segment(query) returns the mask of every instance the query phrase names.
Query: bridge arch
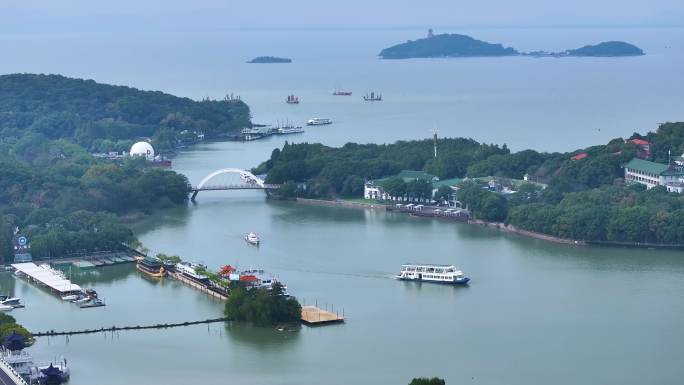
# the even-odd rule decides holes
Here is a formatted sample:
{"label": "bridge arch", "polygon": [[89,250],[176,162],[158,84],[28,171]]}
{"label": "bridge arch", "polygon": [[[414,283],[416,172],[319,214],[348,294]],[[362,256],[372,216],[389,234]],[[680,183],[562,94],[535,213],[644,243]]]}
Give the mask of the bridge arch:
{"label": "bridge arch", "polygon": [[227,174],[238,174],[245,183],[255,185],[261,188],[265,188],[265,184],[264,181],[253,174],[251,172],[235,168],[226,168],[224,169],[216,170],[205,177],[197,186],[197,190],[204,188],[207,183],[213,178],[220,175]]}

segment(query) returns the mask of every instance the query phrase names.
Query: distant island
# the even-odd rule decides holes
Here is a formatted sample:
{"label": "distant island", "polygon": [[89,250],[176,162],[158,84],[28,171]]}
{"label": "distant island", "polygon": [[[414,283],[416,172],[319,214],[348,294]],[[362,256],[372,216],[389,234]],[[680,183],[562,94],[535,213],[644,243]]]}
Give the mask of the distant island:
{"label": "distant island", "polygon": [[604,42],[594,45],[589,45],[576,49],[568,50],[561,52],[556,52],[536,51],[522,54],[522,55],[537,57],[612,57],[635,56],[640,56],[645,55],[643,50],[636,46],[625,42],[615,41],[608,42]]}
{"label": "distant island", "polygon": [[520,54],[517,50],[498,44],[493,44],[478,40],[466,35],[454,34],[449,34],[433,35],[430,31],[428,37],[421,39],[408,41],[382,50],[379,55],[384,59],[432,58],[449,57],[480,57],[503,56],[516,56]]}
{"label": "distant island", "polygon": [[287,58],[283,58],[271,56],[261,56],[253,59],[247,62],[248,63],[291,63],[292,59]]}
{"label": "distant island", "polygon": [[599,57],[635,56],[640,56],[645,55],[643,50],[636,46],[625,42],[615,41],[611,41],[609,42],[603,42],[596,45],[589,45],[576,49],[567,51],[568,56]]}
{"label": "distant island", "polygon": [[435,58],[476,57],[529,56],[538,57],[607,57],[640,56],[645,54],[643,50],[636,46],[625,42],[617,41],[604,42],[594,45],[588,45],[580,48],[557,52],[537,51],[525,53],[520,52],[513,48],[478,40],[466,35],[454,34],[443,34],[435,35],[430,29],[426,38],[412,40],[383,49],[378,56],[384,59]]}

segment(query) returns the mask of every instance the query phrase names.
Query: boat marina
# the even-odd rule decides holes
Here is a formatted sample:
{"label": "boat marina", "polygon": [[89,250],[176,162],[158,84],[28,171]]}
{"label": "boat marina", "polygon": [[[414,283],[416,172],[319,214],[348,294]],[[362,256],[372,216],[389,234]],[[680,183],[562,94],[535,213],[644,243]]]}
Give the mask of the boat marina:
{"label": "boat marina", "polygon": [[66,278],[62,272],[53,268],[46,264],[43,264],[39,266],[31,262],[26,263],[19,263],[10,265],[16,270],[15,275],[26,279],[30,282],[35,283],[50,290],[54,294],[61,296],[82,292],[83,290],[79,285],[73,284],[70,280]]}

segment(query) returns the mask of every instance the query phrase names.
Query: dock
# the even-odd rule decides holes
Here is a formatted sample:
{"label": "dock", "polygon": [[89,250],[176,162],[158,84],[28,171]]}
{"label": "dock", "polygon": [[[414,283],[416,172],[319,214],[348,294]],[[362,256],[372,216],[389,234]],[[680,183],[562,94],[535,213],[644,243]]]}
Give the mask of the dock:
{"label": "dock", "polygon": [[301,315],[301,322],[309,326],[316,326],[337,323],[343,323],[345,319],[343,313],[341,316],[340,314],[321,309],[315,306],[302,306]]}
{"label": "dock", "polygon": [[224,301],[228,299],[227,295],[219,292],[207,286],[193,280],[179,273],[169,272],[168,275],[173,278],[183,283],[200,291],[217,299]]}
{"label": "dock", "polygon": [[52,292],[60,296],[68,293],[81,292],[82,288],[78,285],[74,284],[63,276],[58,274],[54,269],[36,265],[33,263],[19,263],[10,265],[17,270],[18,275],[24,277],[30,282],[36,283],[40,286],[48,288]]}
{"label": "dock", "polygon": [[129,249],[123,249],[125,250],[106,251],[77,254],[61,258],[45,260],[46,263],[51,263],[57,265],[65,264],[66,265],[70,264],[75,267],[82,269],[86,269],[98,267],[109,266],[119,264],[136,262],[139,253],[137,253],[133,250]]}

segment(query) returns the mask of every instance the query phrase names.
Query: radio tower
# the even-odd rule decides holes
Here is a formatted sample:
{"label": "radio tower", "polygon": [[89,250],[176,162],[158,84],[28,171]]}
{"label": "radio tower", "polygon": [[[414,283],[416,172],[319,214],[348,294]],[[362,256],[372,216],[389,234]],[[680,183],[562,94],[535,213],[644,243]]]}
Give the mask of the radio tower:
{"label": "radio tower", "polygon": [[435,129],[433,129],[433,142],[434,154],[434,158],[437,158],[437,137],[438,131],[435,127]]}

